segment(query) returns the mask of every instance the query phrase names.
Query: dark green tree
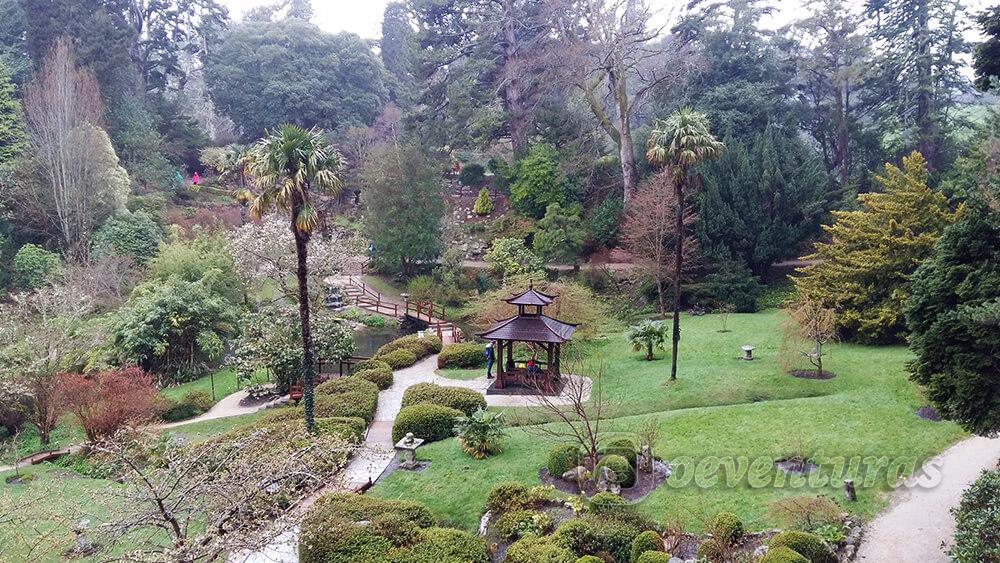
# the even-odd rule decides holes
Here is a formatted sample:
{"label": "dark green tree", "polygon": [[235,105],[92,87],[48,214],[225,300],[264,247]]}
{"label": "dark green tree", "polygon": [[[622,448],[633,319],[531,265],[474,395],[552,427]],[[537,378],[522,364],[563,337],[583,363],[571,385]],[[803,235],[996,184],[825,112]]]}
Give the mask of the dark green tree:
{"label": "dark green tree", "polygon": [[580,218],[581,208],[579,204],[575,204],[564,207],[557,203],[549,204],[544,217],[538,223],[538,229],[535,234],[533,241],[534,250],[547,260],[562,263],[572,263],[576,267],[579,263],[580,253],[587,236]]}
{"label": "dark green tree", "polygon": [[726,141],[727,149],[720,158],[702,165],[703,184],[696,197],[698,216],[697,230],[702,254],[715,261],[736,260],[757,276],[765,278],[773,262],[796,256],[804,242],[819,233],[821,223],[835,194],[832,183],[816,154],[798,138],[769,126],[748,143],[730,139]]}
{"label": "dark green tree", "polygon": [[393,99],[404,106],[408,105],[411,90],[414,86],[413,65],[414,53],[417,47],[415,33],[410,23],[408,7],[401,2],[390,2],[385,8],[381,26],[382,36],[379,42],[381,60],[386,69],[396,82],[392,87]]}
{"label": "dark green tree", "polygon": [[362,202],[365,209],[364,228],[373,245],[375,265],[388,272],[414,273],[418,266],[432,264],[440,255],[442,248],[441,238],[444,207],[440,186],[439,165],[417,145],[412,143],[376,148],[362,172],[364,183]]}
{"label": "dark green tree", "polygon": [[871,94],[880,100],[880,117],[886,130],[897,130],[902,126],[904,135],[895,141],[897,152],[906,152],[915,149],[926,158],[932,171],[941,164],[951,141],[949,137],[955,127],[955,112],[950,112],[959,102],[959,95],[969,89],[968,80],[963,74],[963,56],[971,50],[964,36],[964,8],[959,0],[867,0],[866,11],[874,26],[875,37],[881,41],[881,56],[876,69],[879,83]]}
{"label": "dark green tree", "polygon": [[220,110],[232,118],[244,138],[253,138],[282,123],[335,130],[354,124],[371,125],[387,98],[382,66],[367,44],[356,35],[345,33],[333,35],[323,32],[313,25],[299,20],[288,19],[269,23],[250,22],[233,29],[209,59],[206,69],[206,79],[212,99]]}
{"label": "dark green tree", "polygon": [[946,229],[936,245],[933,256],[913,274],[911,291],[905,310],[911,348],[917,356],[910,366],[913,380],[925,386],[929,397],[944,417],[954,420],[970,432],[989,435],[1000,432],[1000,212],[976,203],[968,208],[964,219]]}
{"label": "dark green tree", "polygon": [[561,168],[560,155],[556,149],[548,145],[532,145],[522,158],[514,164],[514,174],[510,188],[512,206],[521,213],[537,218],[543,217],[550,204],[566,204],[572,190],[571,182]]}
{"label": "dark green tree", "polygon": [[0,60],[0,165],[8,163],[21,154],[25,146],[25,131],[21,105],[15,96],[15,90],[2,60]]}
{"label": "dark green tree", "polygon": [[19,0],[0,0],[0,64],[6,65],[13,81],[17,85],[23,84],[28,80],[28,76],[32,66],[27,50],[25,39],[26,19]]}
{"label": "dark green tree", "polygon": [[976,19],[985,38],[983,42],[978,44],[975,48],[973,56],[973,67],[975,71],[975,86],[979,89],[985,91],[993,88],[993,79],[1000,79],[1000,6],[995,6],[978,15]]}

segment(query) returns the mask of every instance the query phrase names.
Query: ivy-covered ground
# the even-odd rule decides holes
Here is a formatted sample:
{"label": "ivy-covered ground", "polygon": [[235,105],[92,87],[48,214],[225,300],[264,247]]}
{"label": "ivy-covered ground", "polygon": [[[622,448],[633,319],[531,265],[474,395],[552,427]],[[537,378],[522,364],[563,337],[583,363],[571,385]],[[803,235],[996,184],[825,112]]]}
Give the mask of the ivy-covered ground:
{"label": "ivy-covered ground", "polygon": [[[613,419],[606,426],[611,433],[635,431],[647,418],[656,418],[661,434],[654,454],[675,463],[677,474],[639,503],[639,509],[662,521],[680,521],[694,531],[718,511],[733,511],[755,530],[774,525],[767,513],[769,502],[785,496],[809,493],[830,495],[847,511],[869,517],[880,510],[893,480],[888,472],[906,473],[965,435],[954,423],[924,421],[914,413],[924,403],[917,388],[906,378],[905,363],[911,356],[905,347],[870,347],[847,344],[830,345],[824,367],[837,373],[831,380],[798,379],[785,374],[780,362],[782,313],[774,310],[756,314],[730,315],[727,332],[721,334],[718,316],[683,317],[679,381],[669,382],[669,363],[662,352],[654,362],[643,362],[641,353],[632,352],[621,333],[608,334],[599,342],[579,347],[578,370],[593,373],[601,369]],[[418,450],[418,458],[432,462],[429,468],[419,472],[396,471],[371,491],[381,497],[415,499],[428,505],[442,521],[470,530],[477,526],[489,490],[500,481],[515,480],[535,485],[551,442],[524,428],[513,428],[504,453],[480,462],[467,457],[453,440],[430,444]],[[795,455],[804,455],[822,466],[803,487],[794,487],[772,467],[773,460]],[[523,425],[546,420],[547,416],[531,409],[508,409],[513,422]],[[856,479],[859,501],[846,504],[841,491],[843,478]],[[753,362],[738,361],[741,345],[749,343],[757,346]],[[737,469],[726,474],[711,471],[728,463]]]}

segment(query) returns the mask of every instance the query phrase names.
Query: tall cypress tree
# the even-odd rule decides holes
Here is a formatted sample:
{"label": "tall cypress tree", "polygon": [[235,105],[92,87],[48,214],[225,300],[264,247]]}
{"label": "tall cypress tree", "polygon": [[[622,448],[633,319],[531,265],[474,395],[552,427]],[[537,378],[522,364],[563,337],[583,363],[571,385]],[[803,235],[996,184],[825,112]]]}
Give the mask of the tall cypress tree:
{"label": "tall cypress tree", "polygon": [[904,329],[903,308],[909,293],[909,277],[924,260],[931,256],[935,243],[945,227],[954,222],[959,213],[951,211],[944,195],[928,186],[929,173],[926,161],[920,153],[915,152],[904,158],[902,169],[887,162],[883,176],[876,176],[876,181],[885,191],[858,195],[859,211],[834,211],[835,224],[823,227],[829,236],[829,241],[815,243],[815,252],[804,258],[817,262],[798,270],[801,275],[792,279],[801,293],[838,310],[838,327],[845,335],[864,342],[887,342],[897,340]]}
{"label": "tall cypress tree", "polygon": [[0,60],[0,165],[9,162],[17,156],[24,150],[25,142],[25,133],[21,106],[15,95],[15,89],[5,66]]}

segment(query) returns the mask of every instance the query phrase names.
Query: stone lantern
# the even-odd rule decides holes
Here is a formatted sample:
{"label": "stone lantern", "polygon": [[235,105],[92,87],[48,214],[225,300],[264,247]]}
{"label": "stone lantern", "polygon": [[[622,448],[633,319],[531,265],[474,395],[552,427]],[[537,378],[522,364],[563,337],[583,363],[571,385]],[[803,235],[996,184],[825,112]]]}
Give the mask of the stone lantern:
{"label": "stone lantern", "polygon": [[415,458],[415,450],[424,443],[424,439],[415,438],[413,433],[407,433],[400,441],[395,444],[394,449],[398,452],[402,452],[403,456],[403,460],[399,465],[404,469],[410,470],[415,469],[417,464]]}

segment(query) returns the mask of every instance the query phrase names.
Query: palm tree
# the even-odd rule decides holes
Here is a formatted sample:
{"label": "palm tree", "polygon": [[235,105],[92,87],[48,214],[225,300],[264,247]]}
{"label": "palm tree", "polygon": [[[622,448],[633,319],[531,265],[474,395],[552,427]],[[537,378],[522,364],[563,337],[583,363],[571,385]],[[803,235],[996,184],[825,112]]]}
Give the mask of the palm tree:
{"label": "palm tree", "polygon": [[652,361],[654,348],[662,350],[666,337],[666,326],[661,322],[647,320],[637,325],[630,327],[626,335],[627,340],[631,343],[635,351],[640,351],[645,350],[645,361]]}
{"label": "palm tree", "polygon": [[323,132],[314,128],[309,130],[293,125],[285,125],[269,133],[252,147],[247,159],[247,171],[262,192],[254,195],[249,207],[251,216],[256,219],[277,208],[290,213],[290,227],[294,237],[297,257],[297,281],[303,355],[302,365],[303,393],[306,426],[312,431],[314,426],[314,374],[308,287],[307,251],[312,232],[318,223],[319,213],[312,201],[313,191],[335,194],[341,187],[340,173],[342,166],[342,157],[324,137]]}
{"label": "palm tree", "polygon": [[684,196],[691,184],[691,167],[701,162],[718,157],[724,149],[724,145],[711,134],[708,119],[704,114],[687,107],[679,110],[664,120],[658,120],[655,124],[647,143],[647,158],[652,164],[669,165],[673,168],[676,179],[674,183],[677,204],[676,217],[676,241],[675,245],[673,323],[671,379],[676,381],[678,344],[680,337],[679,314],[681,291],[680,281],[683,257]]}

